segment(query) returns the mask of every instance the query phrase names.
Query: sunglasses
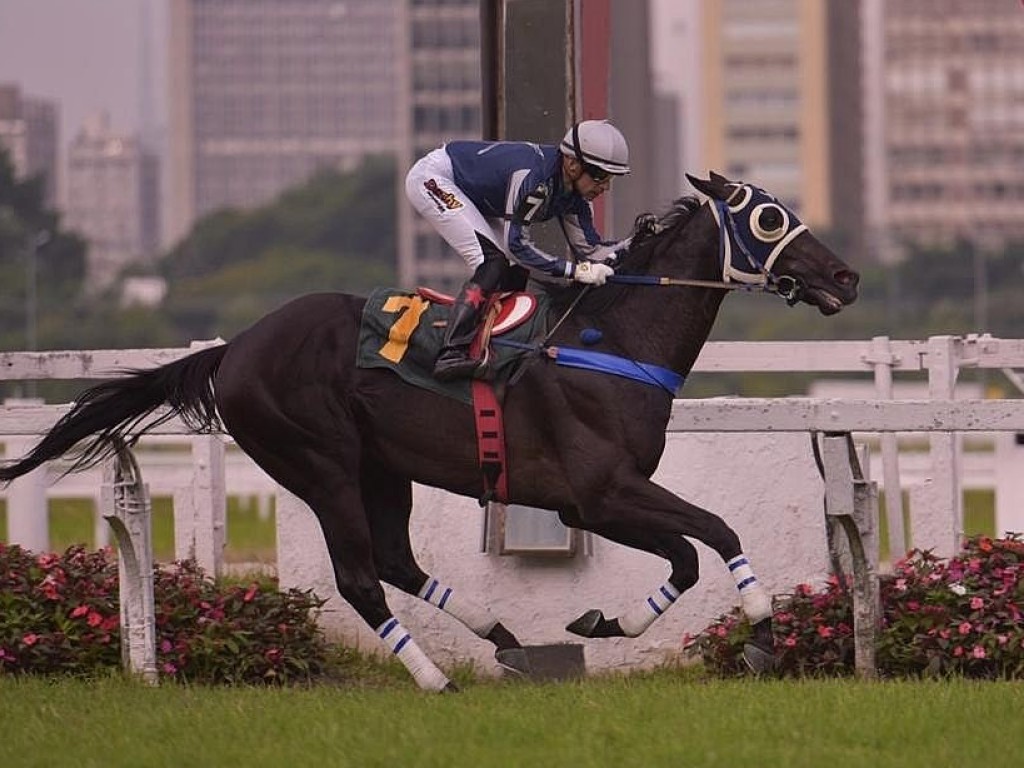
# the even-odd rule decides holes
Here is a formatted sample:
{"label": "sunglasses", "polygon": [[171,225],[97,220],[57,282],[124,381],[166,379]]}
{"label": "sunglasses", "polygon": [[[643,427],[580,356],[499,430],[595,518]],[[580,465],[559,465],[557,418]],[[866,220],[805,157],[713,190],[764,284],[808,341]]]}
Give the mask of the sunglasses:
{"label": "sunglasses", "polygon": [[581,163],[583,171],[587,173],[596,183],[601,183],[610,177],[611,174],[605,170],[590,164]]}

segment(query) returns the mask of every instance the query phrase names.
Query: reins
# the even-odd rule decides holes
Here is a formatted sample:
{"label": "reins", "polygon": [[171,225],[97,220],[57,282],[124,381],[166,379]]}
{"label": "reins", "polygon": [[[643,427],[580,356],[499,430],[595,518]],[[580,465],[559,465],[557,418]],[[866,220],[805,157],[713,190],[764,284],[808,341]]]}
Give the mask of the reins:
{"label": "reins", "polygon": [[792,298],[793,292],[796,288],[796,280],[789,276],[780,276],[776,278],[774,283],[758,284],[667,277],[663,276],[639,275],[626,275],[614,274],[607,278],[607,282],[628,285],[666,286],[688,286],[767,293],[777,294],[788,301]]}

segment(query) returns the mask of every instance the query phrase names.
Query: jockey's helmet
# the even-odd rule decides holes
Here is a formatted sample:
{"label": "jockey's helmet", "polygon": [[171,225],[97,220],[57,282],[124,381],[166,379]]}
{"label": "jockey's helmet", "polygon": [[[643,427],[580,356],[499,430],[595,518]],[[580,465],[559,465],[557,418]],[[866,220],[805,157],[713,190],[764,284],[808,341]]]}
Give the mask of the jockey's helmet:
{"label": "jockey's helmet", "polygon": [[622,133],[609,122],[602,120],[585,120],[573,125],[567,132],[560,145],[561,154],[577,159],[584,166],[592,166],[612,175],[624,175],[630,173],[628,162],[628,146]]}

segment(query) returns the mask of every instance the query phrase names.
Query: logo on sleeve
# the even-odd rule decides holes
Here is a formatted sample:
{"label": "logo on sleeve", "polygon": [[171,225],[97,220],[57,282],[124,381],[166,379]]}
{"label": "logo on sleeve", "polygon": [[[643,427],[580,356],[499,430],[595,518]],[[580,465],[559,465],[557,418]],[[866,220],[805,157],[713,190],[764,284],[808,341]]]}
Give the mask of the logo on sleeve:
{"label": "logo on sleeve", "polygon": [[425,188],[438,205],[438,209],[456,210],[465,206],[453,192],[442,189],[435,179],[431,178],[424,183]]}

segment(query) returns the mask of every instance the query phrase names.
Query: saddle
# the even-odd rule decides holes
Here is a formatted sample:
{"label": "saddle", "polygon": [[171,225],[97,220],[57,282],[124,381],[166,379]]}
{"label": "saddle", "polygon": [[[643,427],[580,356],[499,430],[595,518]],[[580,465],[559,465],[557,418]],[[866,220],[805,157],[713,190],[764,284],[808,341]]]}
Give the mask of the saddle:
{"label": "saddle", "polygon": [[[489,303],[469,353],[479,359],[487,358],[491,381],[461,380],[440,383],[432,375],[433,364],[442,344],[449,308],[455,297],[422,286],[414,293],[379,288],[371,293],[363,310],[357,366],[363,368],[383,367],[393,371],[409,384],[461,401],[473,407],[476,422],[479,461],[485,480],[485,492],[480,501],[482,505],[491,500],[505,501],[508,497],[501,404],[496,389],[502,391],[523,358],[523,349],[542,332],[547,298],[524,292],[494,294]],[[491,339],[501,336],[504,343],[492,345]]]}

